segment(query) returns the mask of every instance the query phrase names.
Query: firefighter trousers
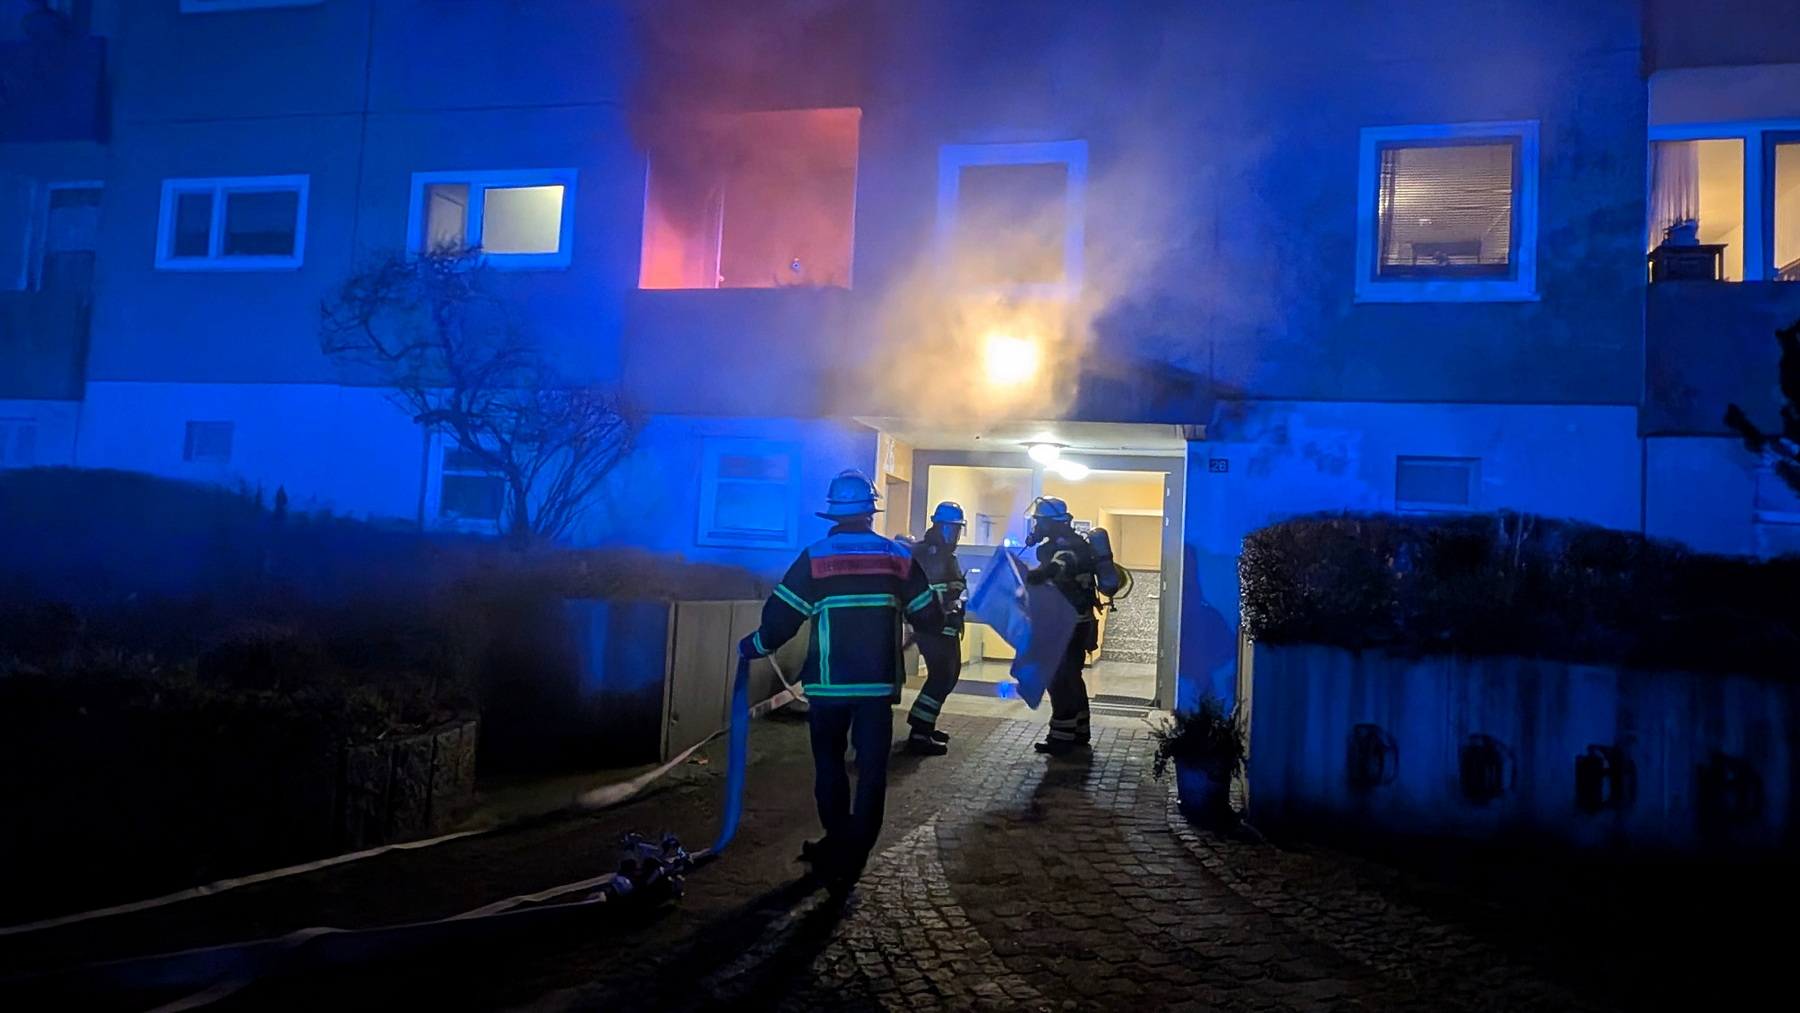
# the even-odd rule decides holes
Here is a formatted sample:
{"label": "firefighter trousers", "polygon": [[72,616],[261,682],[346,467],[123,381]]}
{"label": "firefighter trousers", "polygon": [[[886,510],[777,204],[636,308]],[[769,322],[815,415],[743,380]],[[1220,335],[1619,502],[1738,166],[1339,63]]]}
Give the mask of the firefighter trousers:
{"label": "firefighter trousers", "polygon": [[1051,718],[1048,739],[1053,742],[1059,741],[1087,744],[1091,738],[1088,691],[1082,674],[1093,631],[1092,622],[1083,622],[1077,626],[1049,683],[1048,690],[1051,702]]}
{"label": "firefighter trousers", "polygon": [[915,732],[928,732],[934,729],[943,705],[959,681],[961,666],[961,639],[955,635],[938,633],[917,633],[915,639],[922,659],[927,669],[927,678],[909,713],[909,723]]}
{"label": "firefighter trousers", "polygon": [[[893,727],[892,701],[886,696],[862,698],[812,698],[809,702],[810,739],[815,766],[815,800],[827,841],[854,866],[860,868],[876,841],[883,821]],[[847,748],[855,743],[857,774],[853,798],[846,760]]]}

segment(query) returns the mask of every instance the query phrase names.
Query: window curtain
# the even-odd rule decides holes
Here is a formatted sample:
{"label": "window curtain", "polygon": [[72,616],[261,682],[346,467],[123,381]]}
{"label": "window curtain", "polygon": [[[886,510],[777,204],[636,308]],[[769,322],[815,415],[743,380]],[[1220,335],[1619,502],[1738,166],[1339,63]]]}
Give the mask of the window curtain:
{"label": "window curtain", "polygon": [[1651,191],[1648,206],[1647,249],[1653,249],[1663,242],[1670,227],[1680,222],[1699,219],[1699,146],[1697,141],[1664,141],[1653,143],[1651,153]]}

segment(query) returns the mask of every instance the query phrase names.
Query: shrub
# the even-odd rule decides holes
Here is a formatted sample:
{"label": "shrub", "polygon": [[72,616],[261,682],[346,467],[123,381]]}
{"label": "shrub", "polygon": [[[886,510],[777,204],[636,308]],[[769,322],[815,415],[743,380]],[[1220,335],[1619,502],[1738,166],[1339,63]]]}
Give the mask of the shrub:
{"label": "shrub", "polygon": [[1354,650],[1379,649],[1407,657],[1509,655],[1591,664],[1791,676],[1800,629],[1800,557],[1763,561],[1696,554],[1675,543],[1576,522],[1505,513],[1438,517],[1336,514],[1297,518],[1254,532],[1246,539],[1240,565],[1243,620],[1252,636],[1267,644],[1317,644]]}
{"label": "shrub", "polygon": [[1221,781],[1233,774],[1243,765],[1246,754],[1246,738],[1241,712],[1227,714],[1223,702],[1216,695],[1208,694],[1196,710],[1179,712],[1164,724],[1151,730],[1156,744],[1152,771],[1154,779],[1163,780],[1171,762],[1194,764]]}

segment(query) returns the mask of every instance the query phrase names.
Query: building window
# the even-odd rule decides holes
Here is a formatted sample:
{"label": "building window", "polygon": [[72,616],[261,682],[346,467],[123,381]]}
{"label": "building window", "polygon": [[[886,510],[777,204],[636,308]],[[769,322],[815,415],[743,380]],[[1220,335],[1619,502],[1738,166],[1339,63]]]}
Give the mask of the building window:
{"label": "building window", "polygon": [[640,269],[640,289],[824,287],[848,288],[851,284],[860,109],[842,108],[780,111],[665,119],[647,125],[648,172]]}
{"label": "building window", "polygon": [[797,546],[800,505],[799,483],[801,444],[764,441],[719,439],[704,441],[699,529],[696,543],[703,546],[792,549]]}
{"label": "building window", "polygon": [[1364,129],[1362,133],[1359,214],[1357,299],[1368,302],[1527,300],[1536,298],[1536,269],[1538,125],[1532,122]]}
{"label": "building window", "polygon": [[1653,141],[1650,152],[1651,172],[1647,250],[1654,250],[1666,243],[1718,248],[1717,265],[1708,264],[1708,275],[1735,282],[1745,278],[1746,217],[1745,143],[1743,137]]}
{"label": "building window", "polygon": [[1754,517],[1757,523],[1800,525],[1800,496],[1771,467],[1764,467],[1756,473]]}
{"label": "building window", "polygon": [[483,461],[482,455],[467,449],[452,437],[444,436],[439,443],[439,478],[437,494],[437,518],[441,526],[487,531],[497,530],[504,513],[507,486],[504,478]]}
{"label": "building window", "polygon": [[231,458],[234,433],[234,423],[227,421],[188,421],[186,425],[183,459],[190,462],[200,462],[220,464],[228,463]]}
{"label": "building window", "polygon": [[184,13],[206,13],[224,11],[269,8],[313,6],[322,4],[325,0],[180,0],[180,10]]}
{"label": "building window", "polygon": [[168,180],[164,181],[156,263],[161,269],[216,270],[266,270],[299,268],[303,260],[309,176],[291,176]]}
{"label": "building window", "polygon": [[0,468],[32,467],[36,462],[37,427],[34,420],[24,419],[0,419]]}
{"label": "building window", "polygon": [[998,292],[1030,298],[1068,298],[1079,292],[1083,277],[1084,226],[1087,153],[1084,141],[946,146],[940,150],[937,230],[938,264],[946,283],[957,290]]}
{"label": "building window", "polygon": [[1396,510],[1402,512],[1460,512],[1475,510],[1478,472],[1478,459],[1467,458],[1401,457],[1397,459],[1395,502]]}
{"label": "building window", "polygon": [[476,172],[414,173],[409,230],[409,247],[419,253],[456,254],[477,250],[487,265],[507,269],[561,269],[570,266],[577,172],[573,169]]}

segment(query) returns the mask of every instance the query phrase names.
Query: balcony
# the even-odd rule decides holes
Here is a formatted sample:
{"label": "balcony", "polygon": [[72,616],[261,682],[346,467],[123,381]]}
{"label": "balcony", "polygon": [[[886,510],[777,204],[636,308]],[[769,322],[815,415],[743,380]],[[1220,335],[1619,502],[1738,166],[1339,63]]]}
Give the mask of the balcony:
{"label": "balcony", "polygon": [[83,396],[86,353],[88,341],[89,302],[85,296],[75,292],[0,292],[0,399],[79,400]]}
{"label": "balcony", "polygon": [[774,289],[636,290],[628,300],[622,346],[623,384],[644,410],[656,413],[734,416],[817,416],[830,414],[834,378],[855,365],[857,344],[856,307],[852,293],[840,288]]}
{"label": "balcony", "polygon": [[0,143],[91,141],[100,142],[106,140],[107,116],[105,77],[105,40],[101,37],[52,37],[0,42]]}
{"label": "balcony", "polygon": [[1778,347],[1773,332],[1800,319],[1800,282],[1697,282],[1656,283],[1647,288],[1645,405],[1640,424],[1644,436],[1731,436],[1722,419],[1729,403],[1742,406],[1752,418],[1771,425],[1778,416],[1780,404],[1777,386]]}

